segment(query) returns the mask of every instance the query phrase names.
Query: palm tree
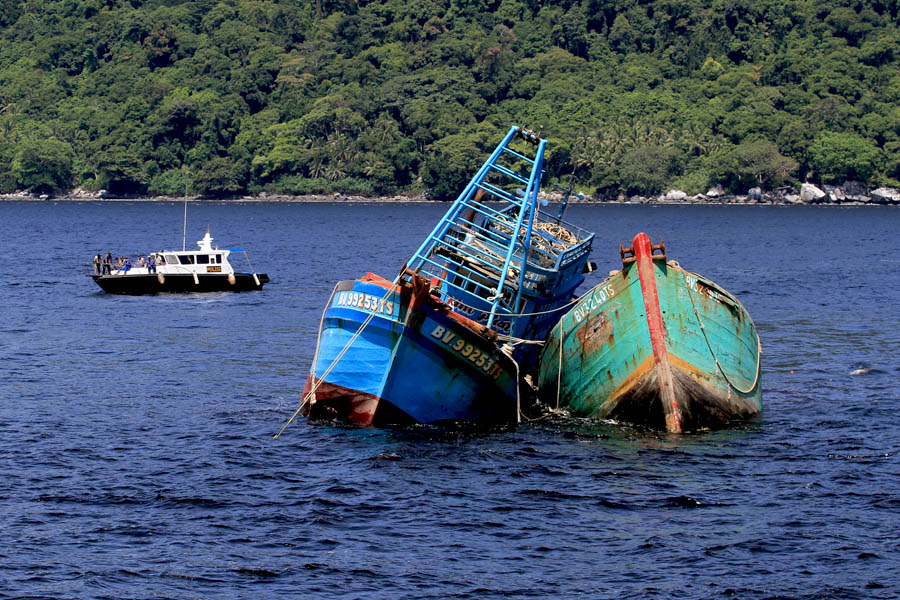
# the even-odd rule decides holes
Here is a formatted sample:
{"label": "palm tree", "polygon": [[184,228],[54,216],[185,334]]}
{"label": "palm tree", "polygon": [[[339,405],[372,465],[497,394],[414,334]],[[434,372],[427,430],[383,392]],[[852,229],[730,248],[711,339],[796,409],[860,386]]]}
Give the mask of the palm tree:
{"label": "palm tree", "polygon": [[318,178],[322,177],[325,173],[325,167],[324,163],[321,159],[317,158],[310,164],[309,169],[309,173],[311,178]]}
{"label": "palm tree", "polygon": [[346,176],[346,173],[341,169],[340,165],[336,164],[329,164],[325,172],[326,178],[331,181],[335,181],[342,178]]}

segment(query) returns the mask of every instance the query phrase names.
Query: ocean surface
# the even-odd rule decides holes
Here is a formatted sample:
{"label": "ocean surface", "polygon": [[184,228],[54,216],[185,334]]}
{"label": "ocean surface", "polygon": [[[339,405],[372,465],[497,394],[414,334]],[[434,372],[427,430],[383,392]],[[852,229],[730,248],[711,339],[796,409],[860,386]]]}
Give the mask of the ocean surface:
{"label": "ocean surface", "polygon": [[745,303],[763,339],[763,417],[731,430],[672,436],[562,417],[493,431],[420,426],[403,429],[360,429],[296,419],[279,439],[272,439],[297,407],[311,360],[321,311],[335,283],[370,271],[393,278],[447,207],[429,204],[313,204],[196,202],[187,207],[186,244],[194,248],[208,227],[217,245],[247,249],[251,268],[272,278],[261,293],[121,297],[104,294],[88,277],[96,253],[131,254],[182,247],[184,206],[177,202],[0,202],[0,598],[92,599],[299,598],[896,599],[900,588],[900,208],[572,205],[568,220],[597,232],[592,259],[600,266],[583,291],[620,266],[619,245],[642,231],[665,241],[669,257],[719,283]]}

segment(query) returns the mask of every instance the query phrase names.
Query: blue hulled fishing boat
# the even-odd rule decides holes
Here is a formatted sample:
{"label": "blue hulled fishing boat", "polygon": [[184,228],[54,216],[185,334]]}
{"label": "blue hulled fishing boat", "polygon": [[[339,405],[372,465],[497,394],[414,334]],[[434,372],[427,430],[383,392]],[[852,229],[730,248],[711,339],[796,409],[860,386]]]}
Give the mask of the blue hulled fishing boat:
{"label": "blue hulled fishing boat", "polygon": [[620,248],[624,267],[588,292],[553,328],[543,350],[538,385],[544,403],[566,409],[577,416],[626,422],[672,432],[678,432],[722,426],[758,415],[762,409],[760,378],[760,343],[756,328],[746,309],[735,297],[705,277],[684,270],[674,261],[667,261],[664,244],[653,245],[646,233],[636,235],[630,248]]}
{"label": "blue hulled fishing boat", "polygon": [[538,368],[539,344],[572,300],[585,271],[593,235],[561,220],[563,211],[554,217],[541,211],[539,196],[546,141],[528,130],[513,126],[393,281],[371,274],[337,284],[323,313],[317,348],[299,411],[311,417],[332,418],[362,424],[456,421],[517,422],[531,390],[524,377]]}

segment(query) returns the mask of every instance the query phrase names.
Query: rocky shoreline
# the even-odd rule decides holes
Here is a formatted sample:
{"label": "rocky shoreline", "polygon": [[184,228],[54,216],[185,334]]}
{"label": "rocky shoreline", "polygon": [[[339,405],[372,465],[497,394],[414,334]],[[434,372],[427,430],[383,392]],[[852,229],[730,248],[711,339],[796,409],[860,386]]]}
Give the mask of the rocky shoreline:
{"label": "rocky shoreline", "polygon": [[[661,204],[688,205],[800,205],[823,206],[852,206],[856,205],[891,206],[900,206],[900,190],[886,187],[870,190],[859,182],[849,182],[841,186],[818,186],[808,183],[802,184],[799,190],[786,188],[770,191],[753,188],[744,195],[728,194],[719,187],[714,187],[704,194],[689,195],[679,190],[673,190],[658,196],[573,196],[569,203],[590,204]],[[262,192],[257,194],[222,198],[210,198],[198,196],[177,197],[165,196],[114,196],[104,190],[96,191],[77,189],[63,195],[35,194],[28,192],[0,195],[0,201],[141,201],[156,202],[189,200],[194,201],[263,202],[303,203],[310,202],[353,202],[364,203],[433,202],[426,195],[370,197],[340,194],[292,196]],[[549,202],[559,202],[563,197],[561,193],[552,192],[543,195]]]}
{"label": "rocky shoreline", "polygon": [[900,190],[884,187],[870,190],[859,182],[849,182],[841,186],[832,186],[826,185],[821,187],[808,183],[803,183],[798,191],[792,188],[782,188],[771,191],[764,191],[760,188],[753,188],[745,195],[735,195],[726,193],[719,187],[712,188],[707,193],[690,196],[680,190],[672,190],[665,194],[657,197],[634,197],[626,199],[619,197],[616,201],[640,204],[726,204],[749,205],[763,204],[774,205],[813,205],[820,206],[839,205],[843,206],[854,205],[900,205]]}
{"label": "rocky shoreline", "polygon": [[727,193],[719,187],[712,188],[705,194],[689,195],[679,190],[671,190],[665,194],[651,197],[640,196],[608,198],[591,197],[579,202],[641,204],[675,204],[694,205],[698,204],[755,205],[805,205],[828,206],[879,205],[900,205],[900,189],[882,187],[871,191],[859,182],[849,182],[841,186],[824,186],[820,187],[807,183],[802,184],[799,190],[792,188],[782,188],[771,191],[764,191],[759,188],[753,188],[744,195],[736,195]]}
{"label": "rocky shoreline", "polygon": [[291,195],[262,192],[258,194],[227,197],[179,196],[113,195],[104,190],[94,191],[77,189],[61,195],[36,194],[28,192],[18,192],[11,194],[0,194],[0,201],[63,201],[84,202],[89,201],[106,202],[179,202],[187,200],[193,202],[278,202],[291,203],[356,202],[368,203],[381,202],[387,203],[432,202],[426,196],[395,196],[369,197],[337,193],[324,195]]}

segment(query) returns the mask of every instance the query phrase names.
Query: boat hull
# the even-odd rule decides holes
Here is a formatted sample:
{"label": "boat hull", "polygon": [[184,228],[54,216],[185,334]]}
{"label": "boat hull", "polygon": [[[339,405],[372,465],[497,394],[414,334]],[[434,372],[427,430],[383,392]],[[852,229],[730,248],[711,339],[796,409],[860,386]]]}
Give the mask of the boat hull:
{"label": "boat hull", "polygon": [[92,275],[93,280],[107,293],[123,295],[142,295],[164,293],[239,292],[261,290],[264,284],[269,283],[269,277],[265,274],[231,274],[198,274],[195,280],[194,274],[180,275],[137,274],[133,275]]}
{"label": "boat hull", "polygon": [[535,407],[530,377],[537,369],[540,343],[571,301],[582,280],[594,234],[562,220],[562,211],[554,218],[538,209],[546,141],[530,130],[513,126],[404,266],[394,284],[372,275],[339,284],[325,310],[315,357],[300,409],[309,415],[333,416],[356,423],[469,421],[484,424],[516,422]]}
{"label": "boat hull", "polygon": [[756,416],[762,411],[760,379],[760,343],[753,321],[738,300],[711,281],[665,261],[665,255],[654,255],[648,237],[642,233],[634,239],[634,259],[587,294],[551,331],[542,354],[538,384],[543,402],[564,408],[578,416],[626,422],[674,432],[720,427]]}
{"label": "boat hull", "polygon": [[373,425],[475,421],[486,424],[515,422],[518,417],[518,379],[516,366],[484,327],[452,312],[424,288],[413,290],[370,275],[365,278],[339,283],[324,313],[316,357],[304,391],[304,412],[308,417],[335,419],[361,425]]}

